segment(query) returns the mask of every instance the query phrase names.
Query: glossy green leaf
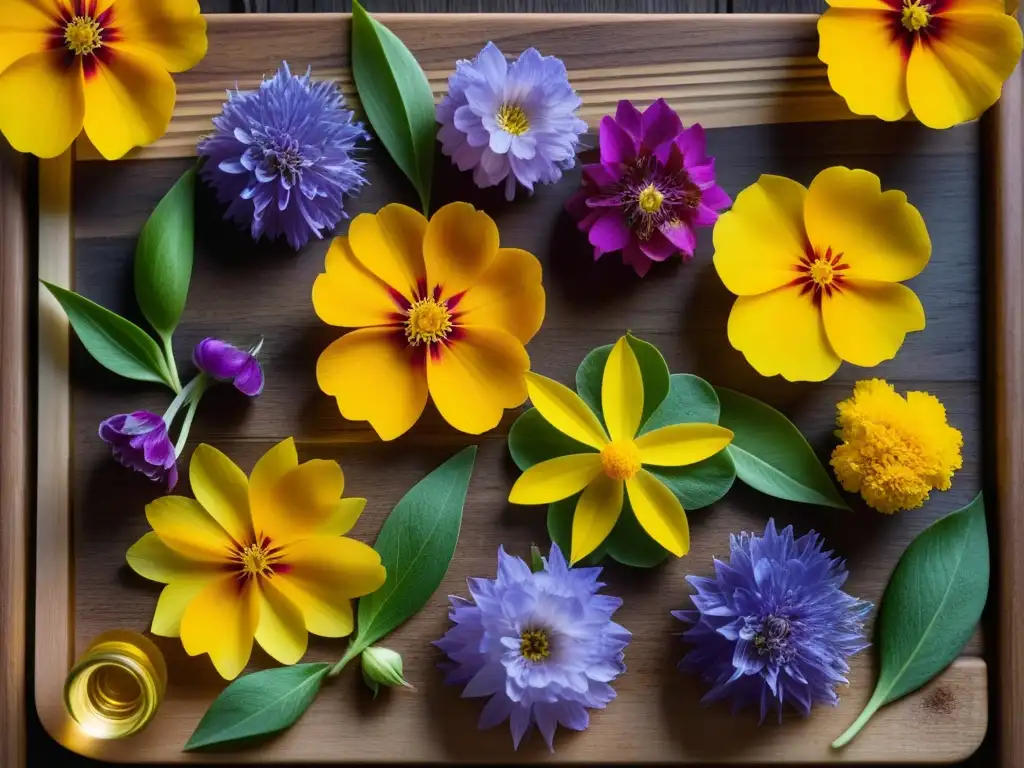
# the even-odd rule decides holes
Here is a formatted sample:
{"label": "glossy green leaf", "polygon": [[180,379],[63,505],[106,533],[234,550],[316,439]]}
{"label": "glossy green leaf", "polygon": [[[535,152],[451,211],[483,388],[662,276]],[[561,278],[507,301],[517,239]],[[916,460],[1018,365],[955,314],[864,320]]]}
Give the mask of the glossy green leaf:
{"label": "glossy green leaf", "polygon": [[433,95],[427,78],[411,52],[393,33],[370,16],[360,4],[353,0],[351,64],[360,102],[375,132],[391,156],[416,189],[425,214],[429,209],[437,128]]}
{"label": "glossy green leaf", "polygon": [[43,281],[43,283],[64,309],[69,321],[85,348],[96,361],[111,371],[125,378],[141,381],[161,382],[174,389],[169,373],[159,348],[153,338],[135,324],[76,293]]}
{"label": "glossy green leaf", "polygon": [[709,506],[723,498],[731,488],[736,478],[736,469],[730,454],[726,451],[722,451],[717,454],[693,465],[678,467],[645,467],[648,471],[664,483],[680,501],[683,507],[687,512]]}
{"label": "glossy green leaf", "polygon": [[[575,510],[580,494],[576,494],[571,497],[549,504],[547,516],[547,529],[552,541],[557,544],[567,560],[571,552],[572,524]],[[605,557],[606,551],[605,545],[601,544],[589,555],[578,562],[576,567],[586,567],[596,565]]]}
{"label": "glossy green leaf", "polygon": [[265,670],[240,677],[234,681],[219,695],[208,709],[184,748],[189,751],[227,743],[253,740],[276,733],[293,725],[313,702],[330,667],[328,663],[309,663]]}
{"label": "glossy green leaf", "polygon": [[641,568],[650,568],[659,565],[671,554],[649,536],[639,523],[632,509],[627,496],[619,520],[605,542],[607,553],[614,560],[630,567]]}
{"label": "glossy green leaf", "polygon": [[782,413],[759,400],[725,388],[715,387],[721,406],[720,425],[734,431],[734,440],[727,448],[734,462],[738,478],[758,491],[781,499],[844,509],[849,509],[836,489],[829,475],[802,434]]}
{"label": "glossy green leaf", "polygon": [[939,520],[923,531],[904,552],[885,591],[879,613],[876,644],[880,662],[880,672],[875,691],[864,710],[851,726],[832,746],[837,748],[849,743],[879,708],[916,690],[934,678],[956,658],[971,636],[980,618],[986,601],[990,576],[989,550],[983,500],[980,493],[968,506]]}
{"label": "glossy green leaf", "polygon": [[[641,418],[641,433],[645,424],[669,393],[670,385],[669,371],[664,359],[659,350],[652,345],[627,333],[627,340],[638,361],[644,385],[644,406]],[[607,345],[592,350],[584,359],[576,371],[576,387],[578,393],[604,424],[601,396],[603,373],[613,345]]]}
{"label": "glossy green leaf", "polygon": [[719,399],[713,387],[706,380],[691,374],[672,374],[669,380],[670,384],[668,394],[640,430],[640,435],[661,427],[682,423],[703,423],[718,424],[720,415]]}
{"label": "glossy green leaf", "polygon": [[137,244],[134,267],[134,281],[136,298],[145,318],[163,339],[169,339],[180,320],[186,301],[193,263],[194,239],[194,205],[196,173],[194,167],[184,174],[159,203],[142,230]]}
{"label": "glossy green leaf", "polygon": [[535,408],[531,408],[519,417],[513,424],[509,432],[508,445],[511,456],[519,469],[523,471],[536,464],[556,457],[585,452],[595,452],[593,448],[585,445],[563,434],[548,423]]}

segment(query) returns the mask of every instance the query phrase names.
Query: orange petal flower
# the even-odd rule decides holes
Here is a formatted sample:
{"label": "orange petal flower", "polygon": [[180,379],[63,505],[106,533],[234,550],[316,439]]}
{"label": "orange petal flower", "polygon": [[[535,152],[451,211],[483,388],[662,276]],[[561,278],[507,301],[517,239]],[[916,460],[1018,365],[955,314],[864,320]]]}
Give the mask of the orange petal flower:
{"label": "orange petal flower", "polygon": [[336,237],[328,253],[325,272],[313,283],[312,300],[317,315],[328,324],[355,329],[329,346],[317,361],[317,381],[322,391],[336,398],[342,417],[368,421],[381,438],[390,441],[410,429],[422,413],[429,394],[444,419],[458,430],[476,435],[496,427],[505,409],[521,406],[527,396],[525,375],[530,363],[524,347],[540,328],[546,310],[540,262],[528,251],[500,247],[498,229],[489,215],[459,201],[440,208],[430,220],[407,206],[390,203],[374,215],[364,213],[352,220],[347,237]]}
{"label": "orange petal flower", "polygon": [[152,143],[167,131],[176,98],[175,84],[169,73],[188,70],[201,60],[207,51],[206,23],[200,14],[197,0],[5,0],[4,19],[0,27],[0,130],[15,149],[46,158],[62,154],[83,130],[106,159],[119,159],[132,148]]}
{"label": "orange petal flower", "polygon": [[828,76],[833,89],[844,98],[852,112],[897,121],[912,111],[921,122],[932,128],[946,128],[978,117],[998,100],[1003,82],[1008,78],[1022,55],[1022,31],[1015,17],[1007,15],[1007,0],[829,0],[830,9],[819,19],[819,57],[828,67]]}

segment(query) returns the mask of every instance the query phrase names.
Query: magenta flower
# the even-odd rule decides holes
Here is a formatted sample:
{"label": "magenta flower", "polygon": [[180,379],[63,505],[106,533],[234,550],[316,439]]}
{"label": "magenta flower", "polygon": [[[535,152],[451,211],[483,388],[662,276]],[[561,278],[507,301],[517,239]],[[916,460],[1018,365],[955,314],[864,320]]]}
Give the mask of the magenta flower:
{"label": "magenta flower", "polygon": [[615,117],[605,116],[600,123],[600,162],[583,166],[583,188],[568,201],[566,207],[593,246],[595,260],[607,252],[622,251],[622,259],[642,277],[649,271],[652,262],[662,261],[679,252],[685,261],[692,258],[696,245],[696,227],[711,227],[717,220],[719,211],[731,205],[731,199],[715,182],[715,159],[707,156],[704,129],[697,123],[684,131],[681,119],[663,99],[658,99],[641,114],[628,100],[619,101]]}
{"label": "magenta flower", "polygon": [[137,411],[129,414],[117,414],[103,421],[99,427],[99,437],[111,446],[113,458],[124,466],[139,472],[156,482],[166,481],[169,490],[174,488],[178,479],[175,447],[171,442],[165,420],[159,415],[146,411]]}
{"label": "magenta flower", "polygon": [[262,340],[250,352],[240,349],[224,341],[212,338],[207,338],[198,343],[193,352],[193,361],[197,367],[217,381],[230,382],[241,392],[250,397],[258,396],[264,389],[264,376],[256,355],[262,345]]}

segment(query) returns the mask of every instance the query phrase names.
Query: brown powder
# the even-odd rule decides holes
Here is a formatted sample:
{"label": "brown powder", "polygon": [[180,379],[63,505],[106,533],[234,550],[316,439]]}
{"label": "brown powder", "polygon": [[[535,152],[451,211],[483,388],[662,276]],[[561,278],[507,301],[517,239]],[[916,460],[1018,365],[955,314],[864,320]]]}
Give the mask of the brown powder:
{"label": "brown powder", "polygon": [[947,687],[939,686],[929,693],[923,703],[924,707],[930,711],[939,714],[947,715],[952,713],[956,708],[956,699],[954,694]]}

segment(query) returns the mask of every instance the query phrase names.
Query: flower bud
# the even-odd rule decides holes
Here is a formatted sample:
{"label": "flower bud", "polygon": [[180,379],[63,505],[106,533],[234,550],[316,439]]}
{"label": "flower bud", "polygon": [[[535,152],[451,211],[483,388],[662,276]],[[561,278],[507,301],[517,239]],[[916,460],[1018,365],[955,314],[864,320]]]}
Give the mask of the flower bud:
{"label": "flower bud", "polygon": [[403,664],[401,656],[397,652],[383,647],[373,646],[363,651],[361,655],[362,674],[364,682],[374,691],[374,698],[378,694],[380,685],[391,686],[402,686],[414,689],[403,677]]}

